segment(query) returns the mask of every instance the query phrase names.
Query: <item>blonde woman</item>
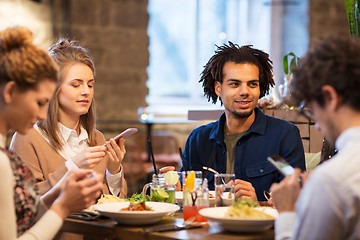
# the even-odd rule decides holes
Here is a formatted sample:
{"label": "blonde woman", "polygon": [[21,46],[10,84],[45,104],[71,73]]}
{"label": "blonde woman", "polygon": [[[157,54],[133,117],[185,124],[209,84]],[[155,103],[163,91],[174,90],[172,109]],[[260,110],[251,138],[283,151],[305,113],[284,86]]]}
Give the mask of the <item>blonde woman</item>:
{"label": "blonde woman", "polygon": [[92,169],[104,175],[103,185],[103,193],[115,195],[124,198],[127,193],[127,186],[124,178],[121,164],[125,154],[125,140],[121,138],[116,142],[113,138],[107,143],[102,133],[95,129],[95,105],[94,100],[95,66],[87,50],[80,46],[76,42],[65,39],[61,39],[50,48],[49,53],[53,60],[58,64],[60,81],[56,88],[54,97],[50,100],[47,120],[38,122],[33,130],[25,135],[15,134],[10,147],[27,163],[37,179],[40,192],[45,192],[57,183],[69,169]]}
{"label": "blonde woman", "polygon": [[89,207],[99,195],[102,188],[101,177],[88,178],[93,171],[89,170],[82,170],[72,171],[53,188],[40,198],[37,194],[36,180],[27,166],[13,152],[6,149],[6,135],[10,129],[25,135],[33,126],[37,120],[45,120],[47,105],[53,94],[57,80],[57,67],[46,52],[32,44],[32,35],[30,31],[21,27],[14,27],[0,32],[0,157],[0,211],[2,215],[0,222],[0,239],[12,240],[17,239],[53,239],[68,214]]}

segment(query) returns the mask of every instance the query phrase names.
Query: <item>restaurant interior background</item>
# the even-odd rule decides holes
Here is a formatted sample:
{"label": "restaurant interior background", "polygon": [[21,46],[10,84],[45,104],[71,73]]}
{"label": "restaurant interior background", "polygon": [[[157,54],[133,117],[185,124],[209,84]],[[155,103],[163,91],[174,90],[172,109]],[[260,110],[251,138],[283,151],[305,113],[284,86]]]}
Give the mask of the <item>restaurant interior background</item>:
{"label": "restaurant interior background", "polygon": [[[151,164],[147,162],[146,136],[151,132],[156,161],[161,165],[175,164],[179,170],[179,147],[184,148],[185,142],[192,129],[209,121],[191,121],[187,119],[188,110],[209,110],[222,108],[218,106],[212,106],[201,96],[201,86],[198,82],[201,69],[215,49],[215,44],[220,45],[230,40],[236,42],[240,45],[251,44],[269,53],[274,63],[274,76],[277,86],[283,84],[282,57],[291,51],[301,57],[316,39],[327,34],[349,34],[347,19],[343,0],[167,0],[0,0],[0,29],[15,25],[23,25],[28,27],[34,32],[35,42],[46,50],[59,36],[67,36],[78,41],[90,50],[96,64],[96,89],[97,125],[107,139],[130,127],[137,127],[140,131],[126,141],[127,152],[124,162],[125,176],[129,185],[129,193],[138,192],[152,169]],[[322,137],[315,133],[313,142],[310,135],[304,136],[305,152],[317,152],[321,150]],[[272,94],[276,98],[280,94],[277,87]]]}

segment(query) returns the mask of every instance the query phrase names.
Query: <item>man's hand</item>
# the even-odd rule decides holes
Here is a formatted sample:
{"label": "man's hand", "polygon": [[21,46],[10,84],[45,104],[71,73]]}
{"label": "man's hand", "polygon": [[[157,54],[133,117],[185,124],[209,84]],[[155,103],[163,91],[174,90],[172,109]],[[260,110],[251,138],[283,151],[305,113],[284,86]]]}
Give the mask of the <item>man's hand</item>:
{"label": "man's hand", "polygon": [[301,174],[301,170],[298,168],[296,168],[293,175],[285,177],[280,183],[275,183],[271,185],[270,191],[272,196],[272,200],[275,206],[279,212],[295,211],[295,204],[299,195],[301,188],[300,184],[299,183],[299,178]]}
{"label": "man's hand", "polygon": [[255,190],[251,183],[240,179],[236,179],[235,182],[235,194],[236,198],[240,198],[243,197],[251,199],[255,201],[257,201],[257,198]]}
{"label": "man's hand", "polygon": [[119,173],[121,170],[121,164],[123,160],[126,153],[125,144],[125,139],[121,137],[120,137],[118,141],[118,143],[112,138],[111,137],[110,141],[106,142],[107,152],[107,168],[110,173],[113,174]]}
{"label": "man's hand", "polygon": [[86,169],[91,169],[101,161],[102,161],[106,154],[107,147],[105,146],[96,146],[92,147],[88,147],[83,151],[78,154],[72,158],[72,160],[79,168]]}

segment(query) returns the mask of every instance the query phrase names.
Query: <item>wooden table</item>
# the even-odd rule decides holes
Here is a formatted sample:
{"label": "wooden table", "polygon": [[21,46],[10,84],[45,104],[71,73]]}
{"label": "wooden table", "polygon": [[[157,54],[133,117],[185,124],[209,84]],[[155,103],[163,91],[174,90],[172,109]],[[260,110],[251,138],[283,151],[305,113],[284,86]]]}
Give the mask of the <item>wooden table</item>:
{"label": "wooden table", "polygon": [[[105,220],[91,221],[87,221],[71,219],[66,219],[61,229],[62,232],[70,232],[84,235],[84,240],[89,239],[110,239],[115,240],[119,239],[144,240],[142,239],[153,240],[195,239],[216,240],[244,240],[267,239],[274,239],[274,230],[272,229],[263,232],[253,233],[233,233],[224,231],[217,223],[211,222],[200,228],[167,232],[155,232],[147,233],[142,230],[149,226],[132,226],[118,225],[115,221],[107,219]],[[169,222],[174,221],[177,223],[183,223],[182,213],[177,213],[175,216],[166,220],[162,220],[159,224],[169,223]]]}

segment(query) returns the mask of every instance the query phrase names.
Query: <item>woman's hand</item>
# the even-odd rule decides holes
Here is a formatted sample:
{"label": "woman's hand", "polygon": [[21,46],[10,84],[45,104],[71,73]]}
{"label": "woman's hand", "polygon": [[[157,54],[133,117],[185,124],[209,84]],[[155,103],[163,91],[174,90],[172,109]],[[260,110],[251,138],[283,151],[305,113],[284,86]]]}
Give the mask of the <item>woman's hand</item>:
{"label": "woman's hand", "polygon": [[62,190],[67,179],[69,174],[73,174],[72,171],[68,171],[50,190],[45,193],[40,197],[44,204],[47,208],[50,208],[53,203],[59,195]]}
{"label": "woman's hand", "polygon": [[72,160],[79,168],[86,169],[91,169],[95,166],[101,161],[102,161],[106,154],[107,147],[105,146],[96,146],[92,147],[88,147],[83,151],[76,155],[76,156],[72,158]]}
{"label": "woman's hand", "polygon": [[94,204],[96,199],[100,195],[102,188],[102,182],[103,176],[100,174],[90,177],[93,171],[91,170],[76,169],[78,170],[71,170],[64,180],[64,184],[59,195],[56,199],[51,207],[51,209],[57,213],[64,220],[70,213],[79,211],[83,209],[87,208]]}
{"label": "woman's hand", "polygon": [[108,140],[106,143],[107,151],[107,168],[110,173],[113,174],[119,173],[121,170],[121,164],[124,158],[126,152],[125,145],[125,139],[121,137],[120,137],[118,141],[118,144],[112,137],[109,142]]}

